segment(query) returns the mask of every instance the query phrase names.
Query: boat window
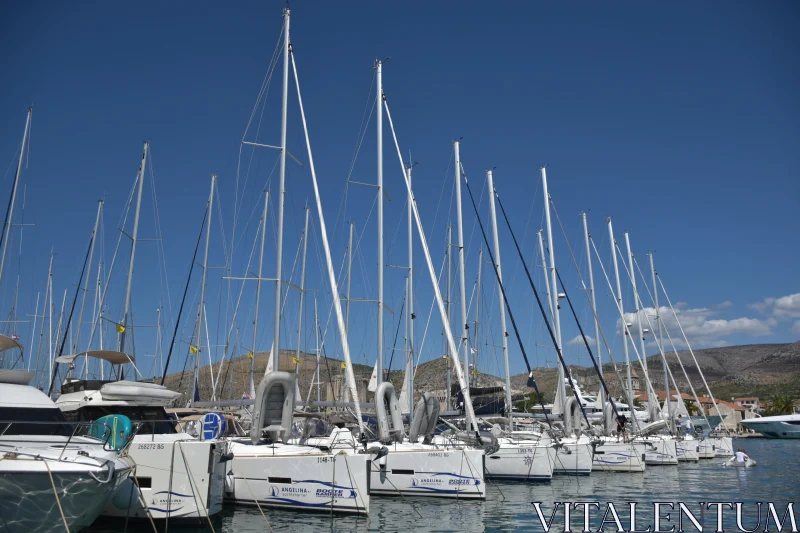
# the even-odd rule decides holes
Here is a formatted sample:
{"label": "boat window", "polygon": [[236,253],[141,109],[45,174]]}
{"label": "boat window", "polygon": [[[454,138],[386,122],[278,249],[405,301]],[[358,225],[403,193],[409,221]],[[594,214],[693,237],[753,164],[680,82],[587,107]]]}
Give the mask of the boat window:
{"label": "boat window", "polygon": [[132,406],[124,405],[95,405],[93,406],[84,406],[75,411],[65,413],[69,418],[79,421],[93,421],[104,416],[114,414],[123,415],[129,418],[134,425],[141,423],[141,427],[137,431],[138,435],[159,434],[175,434],[176,430],[173,422],[169,421],[169,417],[163,407]]}
{"label": "boat window", "polygon": [[55,435],[70,436],[73,432],[73,427],[67,423],[58,423],[67,421],[61,411],[57,408],[27,408],[16,407],[12,408],[0,408],[0,434],[11,435],[36,435],[51,436]]}

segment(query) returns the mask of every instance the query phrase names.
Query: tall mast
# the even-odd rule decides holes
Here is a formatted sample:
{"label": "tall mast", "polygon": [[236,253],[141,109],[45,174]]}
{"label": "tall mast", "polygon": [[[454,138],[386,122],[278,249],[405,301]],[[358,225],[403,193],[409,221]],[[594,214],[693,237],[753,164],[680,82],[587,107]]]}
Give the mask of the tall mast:
{"label": "tall mast", "polygon": [[470,372],[468,367],[469,376],[467,380],[468,384],[475,381],[474,375],[477,371],[477,352],[479,345],[478,334],[480,317],[479,313],[480,307],[481,290],[483,251],[482,246],[479,250],[478,259],[478,270],[476,286],[476,292],[475,317],[473,337],[473,346],[476,351],[473,357],[474,366],[472,372]]}
{"label": "tall mast", "polygon": [[[553,323],[555,336],[558,350],[563,353],[558,300],[558,293],[556,279],[554,252],[554,244],[552,234],[552,230],[550,212],[550,198],[547,184],[546,169],[542,166],[541,171],[542,178],[546,224],[549,255],[549,262],[551,309],[553,316]],[[559,380],[557,392],[561,400],[562,408],[566,407],[565,372],[560,364],[558,370]]]}
{"label": "tall mast", "polygon": [[[660,316],[660,311],[658,301],[658,290],[656,282],[656,271],[654,265],[653,252],[648,253],[650,264],[653,288],[654,305],[656,310],[656,319],[658,330],[659,345],[663,347],[663,339],[662,324]],[[666,357],[662,357],[662,361],[664,373],[665,399],[668,414],[667,419],[669,427],[674,429],[674,419],[672,415],[672,411],[669,381],[669,374]]]}
{"label": "tall mast", "polygon": [[301,345],[302,322],[304,307],[305,283],[306,262],[308,234],[308,226],[310,209],[306,206],[305,213],[305,219],[303,237],[303,251],[302,256],[301,279],[299,304],[296,355],[297,363],[295,363],[295,382],[299,387],[299,365]]}
{"label": "tall mast", "polygon": [[460,177],[461,171],[460,148],[460,143],[456,140],[454,144],[455,173],[456,193],[458,253],[460,304],[461,316],[460,314],[461,343],[459,346],[463,351],[463,367],[467,373],[467,382],[469,382],[469,359],[468,336],[467,310],[465,280],[465,268],[463,227],[462,206],[461,183]]}
{"label": "tall mast", "polygon": [[[207,207],[207,219],[204,254],[201,281],[199,305],[195,330],[195,337],[193,344],[196,350],[195,355],[194,376],[192,385],[192,389],[191,402],[198,393],[199,365],[201,352],[200,347],[202,342],[203,314],[205,311],[205,292],[207,276],[208,258],[212,221],[214,194],[217,175],[212,173],[210,192]],[[210,345],[206,348],[210,351]]]}
{"label": "tall mast", "polygon": [[384,334],[383,330],[384,320],[383,308],[384,292],[384,281],[383,214],[383,147],[382,124],[383,114],[382,61],[376,61],[377,109],[376,119],[377,129],[377,182],[378,206],[377,210],[378,230],[378,289],[377,332],[377,385],[381,384],[383,380],[383,358]]}
{"label": "tall mast", "polygon": [[[640,351],[642,362],[642,368],[646,378],[646,383],[650,383],[648,371],[644,331],[642,326],[641,313],[644,306],[639,306],[640,297],[637,289],[633,255],[630,243],[629,233],[625,232],[624,234],[628,259],[631,284],[634,295],[635,310],[637,321],[637,325],[639,333]],[[648,415],[652,409],[654,390],[648,390]]]}
{"label": "tall mast", "polygon": [[53,299],[53,273],[52,269],[54,254],[52,250],[51,251],[48,273],[48,281],[47,288],[49,299],[48,326],[48,348],[49,370],[49,382],[53,382],[53,366],[54,362],[53,351],[53,314],[54,310]]}
{"label": "tall mast", "polygon": [[145,141],[144,144],[142,160],[139,168],[137,200],[135,211],[133,231],[131,238],[132,242],[128,273],[123,316],[122,321],[123,330],[122,330],[119,342],[119,351],[124,353],[126,349],[127,327],[130,311],[132,280],[133,276],[135,255],[138,233],[138,229],[144,178],[145,180],[145,172],[146,160],[149,147],[149,142]]}
{"label": "tall mast", "polygon": [[[615,276],[616,288],[616,297],[617,305],[620,310],[624,310],[623,304],[622,293],[616,249],[616,242],[614,237],[613,228],[611,217],[607,217],[607,222]],[[626,366],[627,378],[628,397],[632,399],[633,394],[630,359],[628,345],[629,329],[623,313],[621,313],[622,326],[624,334],[623,341],[624,353]],[[636,423],[636,417],[634,416],[633,405],[629,406],[633,421],[631,422]]]}
{"label": "tall mast", "polygon": [[512,404],[511,391],[510,370],[508,356],[508,340],[506,325],[506,319],[505,300],[503,292],[499,285],[502,283],[502,275],[499,240],[497,227],[494,189],[492,171],[487,169],[486,173],[488,184],[488,193],[490,198],[489,207],[493,240],[494,256],[495,257],[498,282],[498,300],[500,308],[500,318],[502,341],[502,348],[505,373],[505,386],[506,406],[507,426],[509,431],[513,430],[512,415]]}
{"label": "tall mast", "polygon": [[[588,228],[587,215],[585,211],[581,213],[584,231],[584,237],[587,257],[587,261],[589,284],[589,289],[593,314],[593,319],[595,335],[595,352],[597,355],[598,366],[602,374],[602,360],[601,345],[597,312],[592,262],[592,258],[589,240],[590,234]],[[606,400],[604,397],[604,392],[601,386],[596,406],[602,409]]]}
{"label": "tall mast", "polygon": [[[452,281],[451,277],[452,273],[452,226],[448,224],[447,231],[447,262],[446,307],[448,322],[451,322],[452,317],[451,308],[451,295]],[[458,351],[452,353],[448,353],[448,356],[454,360],[454,364],[459,363]]]}
{"label": "tall mast", "polygon": [[280,363],[280,330],[281,308],[282,276],[283,233],[284,211],[285,179],[287,144],[286,146],[287,129],[288,89],[290,42],[289,32],[290,26],[290,9],[286,8],[282,11],[284,15],[284,43],[283,82],[281,125],[281,145],[279,172],[278,208],[276,258],[276,279],[274,309],[274,320],[273,343],[270,358],[273,362],[273,368],[279,369]]}
{"label": "tall mast", "polygon": [[26,122],[23,136],[20,154],[13,184],[11,197],[9,203],[4,230],[2,252],[0,256],[0,281],[2,277],[11,228],[13,223],[13,216],[15,204],[21,173],[31,120],[32,114],[32,107],[28,107]]}
{"label": "tall mast", "polygon": [[316,377],[317,401],[320,402],[321,400],[320,366],[320,353],[319,330],[319,326],[316,294],[314,300],[315,343],[316,363],[316,372],[315,370]]}
{"label": "tall mast", "polygon": [[[413,321],[415,317],[414,296],[414,288],[413,281],[414,277],[413,256],[413,214],[411,202],[413,198],[409,197],[407,214],[408,216],[408,273],[406,314],[407,314],[408,331],[407,335],[408,343],[408,350],[407,354],[408,362],[406,371],[409,372],[408,377],[408,386],[409,412],[413,413],[414,407],[414,364],[415,358],[414,335],[414,325]],[[407,173],[409,184],[412,180],[412,168],[410,161]]]}
{"label": "tall mast", "polygon": [[347,254],[348,254],[347,265],[346,299],[345,322],[345,334],[349,334],[350,301],[352,259],[354,223],[350,221],[349,228],[349,234]]}
{"label": "tall mast", "polygon": [[91,274],[93,253],[95,245],[103,204],[103,200],[99,200],[96,219],[92,235],[88,258],[87,262],[88,270],[84,284],[82,299],[77,322],[78,327],[75,336],[73,347],[73,353],[78,353],[78,347],[82,325],[82,320],[86,298],[88,290],[89,279]]}
{"label": "tall mast", "polygon": [[[251,398],[255,398],[254,372],[255,368],[255,359],[257,339],[260,302],[264,252],[267,216],[269,199],[269,191],[265,189],[264,207],[263,205],[260,233],[260,249],[256,288],[256,299],[254,312],[253,331],[253,338],[251,347],[250,368],[249,385]],[[271,353],[270,358],[265,372],[271,371],[270,366],[272,355]]]}

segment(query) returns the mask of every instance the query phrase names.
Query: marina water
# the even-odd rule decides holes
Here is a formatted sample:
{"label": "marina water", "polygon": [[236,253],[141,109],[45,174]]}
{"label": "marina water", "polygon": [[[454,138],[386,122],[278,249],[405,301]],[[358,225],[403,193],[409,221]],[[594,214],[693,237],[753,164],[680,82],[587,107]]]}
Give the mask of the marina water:
{"label": "marina water", "polygon": [[[601,511],[592,511],[592,526],[598,528],[607,502],[614,502],[624,526],[628,523],[628,502],[638,502],[637,523],[644,529],[653,523],[652,502],[684,502],[700,520],[699,502],[745,502],[744,526],[751,529],[756,525],[755,502],[774,502],[781,518],[788,502],[795,502],[795,517],[800,518],[800,443],[791,440],[735,439],[733,447],[743,449],[759,463],[753,468],[722,467],[724,459],[718,458],[692,463],[682,463],[675,467],[648,467],[644,474],[594,472],[588,477],[554,477],[551,483],[532,484],[488,482],[486,502],[466,502],[429,498],[372,498],[369,517],[342,516],[263,509],[273,531],[312,532],[395,532],[412,531],[416,533],[458,531],[468,532],[543,531],[531,501],[542,502],[545,518],[549,520],[553,502],[599,502]],[[226,501],[225,509],[212,522],[217,532],[261,532],[269,530],[257,507],[236,506]],[[120,522],[96,524],[88,530],[94,533],[108,533],[122,531]],[[192,533],[211,531],[207,523],[203,526],[169,525],[169,531]],[[704,531],[715,531],[716,515],[713,508],[704,512]],[[151,524],[138,522],[128,524],[128,531],[138,533],[152,532]],[[725,531],[736,531],[735,512],[725,510]],[[582,510],[572,511],[573,532],[582,530]],[[552,532],[563,531],[563,511],[558,510]],[[663,510],[672,514],[672,520],[661,524],[666,530],[677,523],[677,513]],[[696,530],[685,519],[684,528],[688,533]],[[764,506],[759,531],[763,531],[766,510]],[[774,523],[770,523],[770,531],[775,531]],[[614,527],[606,526],[606,531],[614,531]]]}

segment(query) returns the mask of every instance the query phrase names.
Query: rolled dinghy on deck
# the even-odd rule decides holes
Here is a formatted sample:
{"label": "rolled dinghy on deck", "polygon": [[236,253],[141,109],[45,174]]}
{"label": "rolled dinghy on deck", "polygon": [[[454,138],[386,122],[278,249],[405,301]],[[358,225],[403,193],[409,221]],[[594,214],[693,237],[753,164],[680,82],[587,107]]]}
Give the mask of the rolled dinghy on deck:
{"label": "rolled dinghy on deck", "polygon": [[438,419],[440,408],[439,401],[432,394],[425,392],[417,403],[409,431],[409,441],[415,444],[421,434],[423,437],[423,443],[430,444],[433,438]]}
{"label": "rolled dinghy on deck", "polygon": [[269,433],[273,435],[273,439],[279,436],[282,443],[287,443],[290,437],[289,433],[292,426],[295,404],[295,384],[293,376],[287,372],[280,372],[276,371],[268,374],[260,383],[256,393],[255,410],[250,435],[251,439],[254,445],[261,439],[262,429],[277,426],[281,429],[270,430]]}
{"label": "rolled dinghy on deck", "polygon": [[401,413],[394,386],[389,382],[383,382],[378,387],[375,393],[376,405],[376,413],[378,425],[378,436],[381,443],[385,444],[393,442],[402,442],[404,437],[404,430]]}
{"label": "rolled dinghy on deck", "polygon": [[154,403],[155,402],[171,405],[174,400],[180,396],[180,393],[170,390],[163,386],[152,383],[125,381],[116,381],[118,382],[106,383],[100,388],[100,392],[104,400],[113,401],[129,401]]}

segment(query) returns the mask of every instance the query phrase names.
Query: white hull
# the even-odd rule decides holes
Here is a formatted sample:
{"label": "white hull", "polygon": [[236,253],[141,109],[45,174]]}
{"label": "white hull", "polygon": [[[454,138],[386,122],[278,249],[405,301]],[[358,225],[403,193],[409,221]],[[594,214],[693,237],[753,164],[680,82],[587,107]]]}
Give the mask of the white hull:
{"label": "white hull", "polygon": [[766,417],[760,417],[744,420],[740,423],[746,427],[760,433],[766,438],[787,439],[796,439],[800,438],[800,414],[791,414]]}
{"label": "white hull", "polygon": [[645,464],[656,466],[678,465],[678,460],[677,441],[671,437],[652,436],[640,440],[649,443],[645,452]]}
{"label": "white hull", "polygon": [[[78,531],[94,522],[114,492],[128,478],[133,464],[127,459],[118,459],[116,452],[105,452],[99,445],[87,446],[71,443],[59,461],[60,452],[49,448],[25,448],[4,438],[0,447],[0,518],[3,524],[3,530],[15,533],[65,531],[64,518],[70,531]],[[78,451],[99,454],[87,456],[77,455]],[[59,437],[49,437],[50,443]],[[62,438],[59,442],[63,445],[67,438]],[[57,499],[52,485],[56,487]]]}
{"label": "white hull", "polygon": [[548,449],[551,460],[554,466],[553,475],[590,475],[593,467],[593,451],[591,443],[587,437],[581,437],[580,439],[570,438],[561,439],[561,446]]}
{"label": "white hull", "polygon": [[523,481],[551,481],[553,474],[553,463],[550,452],[553,446],[540,444],[538,442],[512,439],[499,438],[500,449],[496,453],[486,456],[485,461],[486,477],[494,479],[509,479]]}
{"label": "white hull", "polygon": [[699,449],[698,453],[700,459],[712,459],[716,457],[715,442],[711,439],[702,439],[698,445]]}
{"label": "white hull", "polygon": [[678,461],[689,462],[695,462],[699,461],[699,445],[697,440],[691,439],[676,440]]}
{"label": "white hull", "polygon": [[370,494],[378,496],[417,496],[468,499],[485,499],[484,464],[484,451],[475,449],[450,448],[408,443],[388,446],[389,450],[388,455],[373,462],[371,475]]}
{"label": "white hull", "polygon": [[113,517],[148,518],[148,514],[155,519],[200,518],[213,515],[222,510],[226,463],[223,459],[225,442],[213,441],[199,441],[186,434],[157,434],[153,435],[136,435],[129,449],[129,455],[136,465],[135,474],[141,488],[142,499],[138,498],[139,490],[132,480],[127,480],[116,492],[102,514]]}
{"label": "white hull", "polygon": [[644,443],[628,442],[617,442],[612,439],[600,441],[602,442],[595,447],[593,458],[592,467],[593,471],[638,472],[645,472],[645,452],[647,447]]}
{"label": "white hull", "polygon": [[708,439],[714,443],[716,455],[718,457],[729,457],[734,455],[734,451],[731,437],[711,437]]}
{"label": "white hull", "polygon": [[289,445],[253,445],[247,440],[232,440],[229,449],[234,455],[226,480],[225,497],[237,503],[298,510],[367,514],[369,509],[370,455],[350,453],[343,450],[336,453],[325,453],[314,447]]}

